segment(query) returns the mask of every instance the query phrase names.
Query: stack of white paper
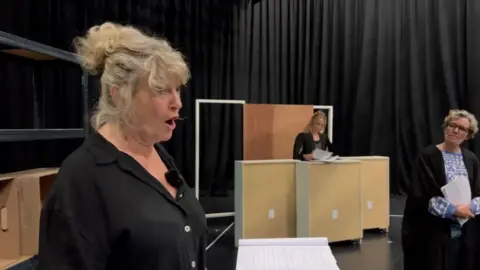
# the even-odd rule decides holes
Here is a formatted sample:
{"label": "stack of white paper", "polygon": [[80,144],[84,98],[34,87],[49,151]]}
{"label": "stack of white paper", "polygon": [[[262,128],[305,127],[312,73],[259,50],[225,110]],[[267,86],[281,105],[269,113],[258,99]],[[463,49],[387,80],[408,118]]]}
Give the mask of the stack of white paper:
{"label": "stack of white paper", "polygon": [[320,270],[339,270],[338,266],[329,246],[327,238],[290,238],[286,239],[251,239],[239,240],[239,245],[236,270]]}
{"label": "stack of white paper", "polygon": [[332,153],[327,151],[322,150],[317,148],[312,153],[312,155],[313,159],[321,161],[328,160],[332,155]]}
{"label": "stack of white paper", "polygon": [[[470,183],[468,178],[464,176],[459,176],[461,177],[456,177],[449,183],[441,188],[442,193],[447,200],[456,205],[459,204],[463,204],[467,203],[471,201],[471,192]],[[462,225],[469,220],[458,218],[457,219],[461,225]]]}

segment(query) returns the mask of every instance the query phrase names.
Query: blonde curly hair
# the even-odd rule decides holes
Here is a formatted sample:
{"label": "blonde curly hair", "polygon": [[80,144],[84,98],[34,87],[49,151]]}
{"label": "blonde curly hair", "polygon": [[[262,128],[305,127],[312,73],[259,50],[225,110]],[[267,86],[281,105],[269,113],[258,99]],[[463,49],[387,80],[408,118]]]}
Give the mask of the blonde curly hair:
{"label": "blonde curly hair", "polygon": [[[124,26],[109,22],[91,27],[84,37],[78,37],[74,39],[74,45],[83,67],[93,75],[101,74],[101,91],[97,108],[92,118],[92,125],[96,130],[108,122],[116,122],[122,125],[133,126],[134,111],[132,107],[132,100],[135,94],[139,78],[146,76],[151,91],[158,91],[186,84],[190,77],[190,71],[181,53],[171,47],[169,43],[164,39],[148,36],[133,26]],[[118,87],[119,100],[114,102],[110,94],[111,87]]]}

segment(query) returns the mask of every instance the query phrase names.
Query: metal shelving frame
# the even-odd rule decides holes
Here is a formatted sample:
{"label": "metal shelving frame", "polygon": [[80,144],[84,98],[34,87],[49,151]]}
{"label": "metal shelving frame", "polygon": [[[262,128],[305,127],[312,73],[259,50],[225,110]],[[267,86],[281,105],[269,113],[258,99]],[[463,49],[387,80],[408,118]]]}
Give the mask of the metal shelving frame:
{"label": "metal shelving frame", "polygon": [[[83,71],[81,80],[82,88],[83,127],[84,128],[72,129],[0,129],[0,142],[28,141],[41,140],[71,139],[74,138],[85,138],[89,133],[89,120],[88,113],[89,109],[88,100],[88,75],[86,71]],[[80,64],[77,55],[69,52],[13,35],[2,31],[0,31],[0,44],[28,51],[73,63]]]}

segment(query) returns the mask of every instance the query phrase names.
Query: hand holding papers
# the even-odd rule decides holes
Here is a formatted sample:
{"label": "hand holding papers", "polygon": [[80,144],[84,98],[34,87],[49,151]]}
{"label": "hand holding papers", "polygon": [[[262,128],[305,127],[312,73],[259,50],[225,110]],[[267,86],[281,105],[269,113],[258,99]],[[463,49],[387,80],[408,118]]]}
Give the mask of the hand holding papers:
{"label": "hand holding papers", "polygon": [[289,238],[285,239],[243,239],[239,241],[239,245],[236,270],[316,270],[320,269],[325,270],[339,270],[337,263],[331,251],[326,238]]}
{"label": "hand holding papers", "polygon": [[[460,177],[455,177],[455,179],[440,189],[447,200],[456,205],[469,203],[471,200],[471,192],[470,183],[468,178],[464,176],[458,176]],[[462,225],[468,221],[468,219],[457,218],[458,222]]]}
{"label": "hand holding papers", "polygon": [[332,152],[325,151],[317,148],[312,152],[312,156],[314,160],[322,161],[326,162],[331,161],[338,159],[338,156],[333,156],[332,158]]}

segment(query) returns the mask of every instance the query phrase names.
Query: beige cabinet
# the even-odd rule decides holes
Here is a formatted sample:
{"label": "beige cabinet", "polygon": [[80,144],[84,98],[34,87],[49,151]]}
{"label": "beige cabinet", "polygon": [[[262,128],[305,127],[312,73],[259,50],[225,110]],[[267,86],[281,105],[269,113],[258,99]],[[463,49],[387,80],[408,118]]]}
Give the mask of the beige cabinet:
{"label": "beige cabinet", "polygon": [[374,229],[381,229],[388,232],[389,224],[390,207],[389,172],[389,158],[382,156],[364,156],[362,157],[348,157],[348,159],[357,160],[361,162],[362,199],[363,217],[363,230]]}
{"label": "beige cabinet", "polygon": [[311,163],[303,162],[298,165],[296,181],[297,223],[297,237],[327,237],[330,242],[337,242],[341,241],[352,240],[360,242],[363,237],[362,223],[361,190],[361,162],[353,160],[338,160],[330,163],[310,162]]}
{"label": "beige cabinet", "polygon": [[257,161],[237,161],[235,164],[235,241],[238,247],[238,239],[280,238],[289,238],[296,237],[296,212],[295,189],[296,167],[299,162],[294,160],[261,160]]}

